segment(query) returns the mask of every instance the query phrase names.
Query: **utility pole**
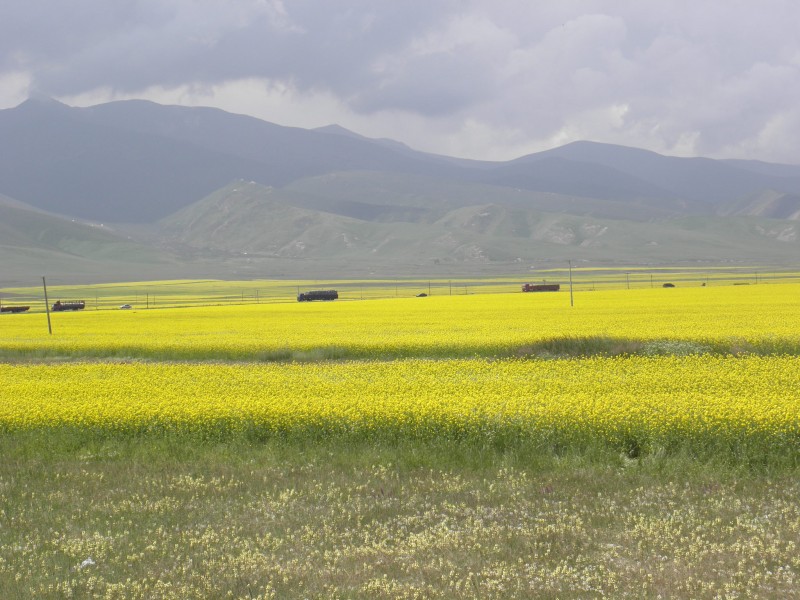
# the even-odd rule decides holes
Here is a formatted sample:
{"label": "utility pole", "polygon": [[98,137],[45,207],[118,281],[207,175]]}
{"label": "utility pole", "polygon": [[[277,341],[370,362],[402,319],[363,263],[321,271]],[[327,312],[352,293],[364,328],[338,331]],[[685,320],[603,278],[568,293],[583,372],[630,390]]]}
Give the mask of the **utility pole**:
{"label": "utility pole", "polygon": [[45,276],[42,276],[44,293],[46,309],[48,326],[49,334],[52,335],[52,329],[50,315],[50,309],[47,292]]}
{"label": "utility pole", "polygon": [[570,306],[573,307],[574,305],[573,294],[573,290],[572,269],[571,260],[568,261],[569,265],[569,272],[570,294]]}

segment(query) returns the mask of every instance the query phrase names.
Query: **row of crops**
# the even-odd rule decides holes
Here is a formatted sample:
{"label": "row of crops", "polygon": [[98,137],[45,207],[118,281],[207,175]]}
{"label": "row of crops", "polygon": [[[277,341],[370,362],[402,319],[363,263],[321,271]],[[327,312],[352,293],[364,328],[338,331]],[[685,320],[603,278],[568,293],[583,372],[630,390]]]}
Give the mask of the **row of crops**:
{"label": "row of crops", "polygon": [[557,446],[586,447],[600,442],[630,453],[677,450],[690,442],[698,453],[716,452],[722,449],[773,454],[796,451],[800,410],[800,358],[783,356],[735,358],[705,355],[686,356],[595,358],[576,360],[510,360],[463,359],[440,361],[418,360],[255,365],[243,364],[86,363],[51,365],[17,365],[7,368],[0,406],[0,420],[6,429],[67,428],[131,434],[174,432],[217,437],[243,434],[259,438],[277,435],[313,439],[346,436],[363,440],[404,438],[478,441],[505,446],[532,445],[547,451]]}

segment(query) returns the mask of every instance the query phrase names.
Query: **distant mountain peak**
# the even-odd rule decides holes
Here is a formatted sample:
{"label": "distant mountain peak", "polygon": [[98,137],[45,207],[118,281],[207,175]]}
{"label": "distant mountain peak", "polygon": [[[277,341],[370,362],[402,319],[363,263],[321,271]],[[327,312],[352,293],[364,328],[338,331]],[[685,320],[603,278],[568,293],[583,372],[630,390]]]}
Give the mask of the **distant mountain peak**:
{"label": "distant mountain peak", "polygon": [[354,137],[361,138],[362,136],[337,124],[331,124],[316,128],[313,130],[322,133],[327,133],[339,135],[345,135]]}
{"label": "distant mountain peak", "polygon": [[325,126],[312,130],[321,133],[344,136],[363,141],[381,144],[382,146],[396,150],[412,151],[410,147],[401,142],[387,138],[370,138],[347,129],[337,124],[332,124]]}
{"label": "distant mountain peak", "polygon": [[39,110],[45,109],[48,110],[69,110],[71,107],[51,97],[44,94],[32,93],[29,98],[16,107],[17,109],[26,110],[30,109]]}

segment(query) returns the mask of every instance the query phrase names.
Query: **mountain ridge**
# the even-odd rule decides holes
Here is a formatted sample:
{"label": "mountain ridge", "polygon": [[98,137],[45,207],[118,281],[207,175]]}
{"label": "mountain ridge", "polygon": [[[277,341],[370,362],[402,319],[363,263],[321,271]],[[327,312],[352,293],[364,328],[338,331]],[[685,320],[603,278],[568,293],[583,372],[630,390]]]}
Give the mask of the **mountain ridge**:
{"label": "mountain ridge", "polygon": [[[690,261],[765,261],[788,264],[796,257],[800,219],[800,166],[749,161],[670,157],[635,148],[583,141],[505,161],[477,161],[419,152],[397,141],[367,138],[336,125],[310,130],[282,126],[212,108],[168,106],[133,99],[78,109],[47,99],[31,99],[12,109],[0,110],[0,206],[5,208],[1,242],[10,257],[38,251],[52,257],[69,272],[70,244],[49,246],[43,241],[54,227],[70,239],[79,233],[76,222],[113,225],[102,230],[113,238],[87,237],[90,256],[74,255],[75,264],[87,261],[83,271],[114,272],[115,261],[154,271],[258,273],[257,260],[301,276],[312,263],[331,271],[408,272],[417,269],[516,269],[545,257],[610,263]],[[34,223],[40,235],[18,236]]]}
{"label": "mountain ridge", "polygon": [[639,149],[593,142],[575,142],[556,148],[503,162],[473,161],[419,152],[392,140],[374,140],[336,126],[312,130],[283,126],[213,108],[165,106],[142,100],[117,101],[86,108],[73,108],[53,101],[29,100],[13,109],[0,110],[0,192],[32,205],[63,214],[101,220],[153,222],[240,178],[280,187],[308,177],[354,170],[428,176],[454,182],[483,184],[590,198],[673,203],[691,214],[722,210],[746,196],[770,189],[792,194],[800,194],[800,167],[753,162],[671,157]]}

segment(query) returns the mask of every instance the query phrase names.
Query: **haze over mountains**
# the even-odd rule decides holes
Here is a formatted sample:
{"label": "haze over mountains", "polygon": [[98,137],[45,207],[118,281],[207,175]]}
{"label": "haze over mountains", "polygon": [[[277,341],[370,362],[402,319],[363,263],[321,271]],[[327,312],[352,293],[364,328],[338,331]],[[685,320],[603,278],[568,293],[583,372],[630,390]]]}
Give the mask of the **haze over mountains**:
{"label": "haze over mountains", "polygon": [[800,251],[800,166],[743,161],[667,157],[643,150],[582,141],[507,162],[472,161],[417,152],[395,141],[368,139],[336,126],[313,130],[285,127],[215,109],[163,106],[144,101],[120,101],[88,108],[73,108],[48,99],[34,99],[0,113],[0,249],[6,258],[0,281],[22,281],[52,270],[69,279],[96,280],[166,277],[334,277],[376,274],[387,276],[510,273],[571,259],[589,264],[792,264]]}

